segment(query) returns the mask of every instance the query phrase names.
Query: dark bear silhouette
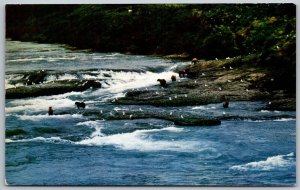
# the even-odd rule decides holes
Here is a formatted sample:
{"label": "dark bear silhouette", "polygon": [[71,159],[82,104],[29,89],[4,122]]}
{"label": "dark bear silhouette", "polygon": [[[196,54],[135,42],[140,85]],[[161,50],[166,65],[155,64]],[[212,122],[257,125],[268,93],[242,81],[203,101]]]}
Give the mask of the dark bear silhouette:
{"label": "dark bear silhouette", "polygon": [[186,77],[187,75],[186,71],[184,70],[178,72],[180,78]]}
{"label": "dark bear silhouette", "polygon": [[176,81],[176,77],[177,76],[173,75],[172,74],[171,79],[173,82]]}
{"label": "dark bear silhouette", "polygon": [[85,103],[83,102],[75,102],[75,104],[79,110],[80,107],[84,109],[85,107]]}
{"label": "dark bear silhouette", "polygon": [[228,108],[229,106],[229,101],[227,100],[226,99],[223,103],[223,108]]}
{"label": "dark bear silhouette", "polygon": [[166,80],[164,79],[157,79],[157,81],[159,81],[161,86],[164,87],[168,86],[167,85]]}
{"label": "dark bear silhouette", "polygon": [[49,107],[48,111],[48,115],[53,115],[53,111],[52,107]]}

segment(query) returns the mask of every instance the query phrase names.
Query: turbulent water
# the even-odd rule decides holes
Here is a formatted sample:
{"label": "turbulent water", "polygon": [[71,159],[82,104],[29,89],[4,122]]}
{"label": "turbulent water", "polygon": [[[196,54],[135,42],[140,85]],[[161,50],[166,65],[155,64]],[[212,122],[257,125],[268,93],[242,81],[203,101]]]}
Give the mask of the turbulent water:
{"label": "turbulent water", "polygon": [[[26,71],[42,70],[51,71],[44,82],[69,79],[95,79],[101,81],[103,88],[95,90],[89,89],[83,92],[73,92],[57,95],[18,99],[6,99],[6,116],[6,182],[11,185],[179,185],[270,186],[290,186],[296,184],[296,112],[271,111],[263,110],[265,102],[232,102],[229,109],[224,110],[220,104],[214,104],[199,106],[173,107],[161,107],[110,104],[108,100],[124,95],[127,90],[139,88],[144,89],[158,89],[156,78],[165,78],[169,80],[176,68],[189,64],[189,62],[173,61],[151,56],[126,55],[117,53],[94,53],[87,51],[71,51],[61,45],[53,45],[11,41],[6,41],[6,74],[5,79],[6,89],[24,85],[20,81]],[[124,112],[133,110],[158,112],[162,110],[211,116],[228,115],[235,119],[222,120],[220,126],[200,127],[195,126],[189,127],[176,126],[170,121],[155,119],[119,120],[108,121],[86,116],[84,112],[93,110],[102,112]],[[85,110],[77,110],[73,102],[85,100],[87,106]],[[47,112],[49,105],[54,108],[54,116],[48,116]]]}

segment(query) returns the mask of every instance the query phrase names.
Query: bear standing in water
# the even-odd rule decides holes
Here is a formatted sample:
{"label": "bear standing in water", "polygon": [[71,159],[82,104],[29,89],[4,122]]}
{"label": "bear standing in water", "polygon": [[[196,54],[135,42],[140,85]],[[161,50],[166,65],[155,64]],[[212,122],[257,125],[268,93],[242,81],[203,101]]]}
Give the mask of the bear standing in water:
{"label": "bear standing in water", "polygon": [[228,108],[229,106],[229,101],[227,100],[226,99],[223,103],[223,108]]}
{"label": "bear standing in water", "polygon": [[75,104],[79,110],[80,106],[81,108],[85,109],[86,104],[83,102],[75,102]]}
{"label": "bear standing in water", "polygon": [[49,107],[48,111],[48,115],[53,115],[53,111],[52,107]]}
{"label": "bear standing in water", "polygon": [[222,101],[223,99],[223,108],[228,108],[229,106],[229,99],[225,96],[223,95],[221,98]]}

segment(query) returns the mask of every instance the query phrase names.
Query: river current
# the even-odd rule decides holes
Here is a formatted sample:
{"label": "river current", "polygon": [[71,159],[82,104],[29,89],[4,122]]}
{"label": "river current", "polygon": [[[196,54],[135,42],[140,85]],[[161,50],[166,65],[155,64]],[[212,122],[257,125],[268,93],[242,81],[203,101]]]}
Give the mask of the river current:
{"label": "river current", "polygon": [[[200,106],[166,107],[158,107],[143,105],[113,105],[109,100],[124,96],[127,90],[138,89],[159,89],[157,78],[166,78],[168,83],[177,68],[190,64],[189,62],[166,59],[153,56],[131,55],[116,53],[97,53],[86,50],[75,51],[58,44],[40,44],[28,42],[6,41],[6,62],[5,89],[25,85],[17,82],[24,77],[25,72],[42,70],[51,71],[44,82],[73,79],[94,79],[102,82],[102,88],[56,95],[17,99],[6,99],[5,104],[6,120],[5,159],[5,172],[6,182],[11,185],[152,185],[231,186],[293,186],[296,182],[296,112],[264,110],[265,102],[232,102],[226,112],[219,103]],[[144,110],[156,112],[163,110],[173,112],[177,111],[209,116],[232,115],[234,119],[222,120],[220,126],[194,126],[184,127],[175,125],[170,121],[155,119],[117,120],[106,121],[83,115],[87,111],[100,110],[114,112],[132,110]],[[85,110],[78,110],[73,103],[84,100],[87,106]],[[50,105],[54,108],[54,116],[48,116],[47,111]]]}

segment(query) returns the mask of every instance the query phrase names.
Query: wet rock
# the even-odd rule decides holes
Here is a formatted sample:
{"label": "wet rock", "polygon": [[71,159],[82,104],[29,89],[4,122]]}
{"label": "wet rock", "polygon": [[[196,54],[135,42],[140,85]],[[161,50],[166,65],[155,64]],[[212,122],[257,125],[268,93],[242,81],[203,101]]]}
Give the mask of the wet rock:
{"label": "wet rock", "polygon": [[165,111],[157,112],[138,111],[134,111],[118,112],[114,111],[114,112],[105,113],[100,117],[109,120],[120,120],[137,119],[154,118],[166,120],[174,122],[174,124],[184,126],[207,126],[220,125],[221,121],[220,120],[216,118],[206,117],[180,112],[175,112],[170,115],[170,113]]}
{"label": "wet rock", "polygon": [[101,83],[97,81],[93,80],[62,80],[60,81],[55,81],[55,82],[39,84],[27,86],[22,86],[14,88],[6,89],[6,98],[10,99],[17,98],[35,97],[39,96],[54,95],[65,93],[73,91],[82,91],[86,90],[90,88],[101,88]]}
{"label": "wet rock", "polygon": [[287,111],[296,111],[296,98],[286,98],[282,99],[272,100],[267,103],[267,105],[265,109],[270,110]]}
{"label": "wet rock", "polygon": [[213,103],[223,103],[222,97],[227,96],[229,101],[251,101],[272,99],[279,93],[270,91],[260,85],[259,84],[265,80],[265,78],[270,76],[272,71],[267,70],[266,68],[258,67],[254,67],[259,55],[250,55],[248,56],[240,56],[229,59],[207,61],[192,65],[183,68],[187,73],[188,80],[184,80],[180,82],[176,81],[177,82],[168,83],[168,88],[146,91],[128,92],[125,97],[120,98],[113,103],[122,104],[130,104],[164,106],[178,106],[203,105]]}
{"label": "wet rock", "polygon": [[104,73],[103,76],[106,77],[112,77],[110,74]]}
{"label": "wet rock", "polygon": [[6,135],[5,133],[6,137],[9,137],[19,135],[23,135],[28,133],[22,129],[12,129],[10,130],[6,130]]}
{"label": "wet rock", "polygon": [[45,79],[46,75],[47,77],[47,72],[43,70],[38,70],[40,71],[34,71],[27,73],[25,73],[23,79],[27,82],[24,82],[28,85],[43,83]]}

